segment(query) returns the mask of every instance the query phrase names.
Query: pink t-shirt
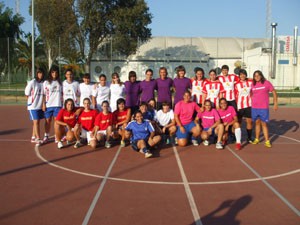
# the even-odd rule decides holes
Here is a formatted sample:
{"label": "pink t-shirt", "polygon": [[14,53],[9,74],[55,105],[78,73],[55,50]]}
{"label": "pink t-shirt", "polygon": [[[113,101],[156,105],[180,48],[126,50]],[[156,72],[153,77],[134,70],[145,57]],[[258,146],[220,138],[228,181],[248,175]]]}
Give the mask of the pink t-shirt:
{"label": "pink t-shirt", "polygon": [[198,118],[200,118],[202,122],[202,127],[204,128],[208,128],[212,126],[216,121],[220,120],[220,117],[216,109],[211,109],[211,111],[206,111],[200,112],[197,114]]}
{"label": "pink t-shirt", "polygon": [[235,110],[232,106],[228,106],[226,110],[219,109],[218,112],[223,123],[229,123],[233,121],[235,116],[236,116],[236,112]]}
{"label": "pink t-shirt", "polygon": [[181,120],[182,125],[184,125],[188,124],[193,121],[193,115],[195,111],[199,111],[200,107],[194,102],[189,102],[187,103],[182,100],[175,105],[174,114],[178,115],[180,122]]}
{"label": "pink t-shirt", "polygon": [[269,107],[269,92],[272,92],[274,89],[273,85],[268,81],[266,79],[263,84],[260,82],[256,82],[256,85],[251,84],[252,100],[252,108],[261,109],[268,109]]}

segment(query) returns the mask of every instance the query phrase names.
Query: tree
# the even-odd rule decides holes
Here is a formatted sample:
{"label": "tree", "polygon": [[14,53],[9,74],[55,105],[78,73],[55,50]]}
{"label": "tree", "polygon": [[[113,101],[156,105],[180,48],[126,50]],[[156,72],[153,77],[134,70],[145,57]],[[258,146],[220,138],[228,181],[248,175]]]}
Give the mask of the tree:
{"label": "tree", "polygon": [[[77,27],[77,23],[74,10],[73,11],[74,0],[51,0],[47,1],[43,0],[35,0],[34,3],[35,13],[34,13],[37,26],[42,37],[45,43],[45,48],[48,58],[48,66],[50,67],[54,60],[56,60],[58,56],[66,58],[77,54],[77,43],[75,37],[78,32]],[[31,11],[31,5],[30,8]]]}
{"label": "tree", "polygon": [[[18,64],[17,69],[23,69],[27,70],[28,74],[28,78],[31,78],[32,71],[32,36],[29,32],[29,34],[24,35],[24,39],[18,39],[18,40],[15,47],[15,51],[17,55],[18,60]],[[40,35],[35,38],[34,44],[35,48],[35,64],[36,68],[43,68],[45,72],[46,70],[47,72],[47,63],[45,50],[43,41]]]}
{"label": "tree", "polygon": [[24,18],[22,17],[18,14],[14,15],[12,9],[8,8],[4,8],[4,4],[0,2],[0,71],[6,73],[7,73],[8,70],[9,54],[11,58],[13,55],[14,46],[16,42],[16,40],[20,35],[22,33],[20,29],[20,25],[24,22]]}

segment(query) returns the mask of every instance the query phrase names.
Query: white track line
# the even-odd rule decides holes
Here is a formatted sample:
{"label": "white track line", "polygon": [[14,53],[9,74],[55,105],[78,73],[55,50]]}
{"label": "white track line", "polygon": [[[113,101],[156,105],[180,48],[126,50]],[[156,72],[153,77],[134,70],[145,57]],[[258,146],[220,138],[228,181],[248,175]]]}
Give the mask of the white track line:
{"label": "white track line", "polygon": [[180,159],[179,155],[175,146],[173,144],[173,149],[175,156],[180,172],[183,182],[183,183],[188,200],[191,208],[194,219],[196,225],[202,225],[201,219],[195,202],[192,192],[190,188],[189,183],[186,176]]}
{"label": "white track line", "polygon": [[96,204],[100,197],[105,185],[111,171],[117,159],[118,155],[119,155],[121,150],[121,146],[120,146],[111,163],[104,177],[104,178],[101,183],[93,200],[87,213],[82,224],[83,225],[87,225],[90,219],[96,205]]}
{"label": "white track line", "polygon": [[282,195],[269,183],[255,170],[247,163],[237,154],[228,146],[226,148],[237,158],[254,174],[259,178],[260,178],[263,183],[276,195],[298,216],[300,217],[300,211],[295,207]]}
{"label": "white track line", "polygon": [[[104,178],[104,176],[88,173],[75,170],[64,167],[48,161],[40,154],[39,149],[37,146],[35,149],[36,156],[44,162],[51,166],[55,167],[62,170],[81,175],[86,176],[98,178]],[[261,181],[261,178],[252,178],[248,179],[233,180],[213,181],[193,182],[189,182],[190,185],[213,185],[224,184],[237,183],[254,182]],[[148,184],[172,185],[181,185],[184,183],[182,182],[175,182],[159,181],[155,181],[139,180],[122,178],[108,177],[107,179],[116,181],[125,182],[139,183]],[[270,179],[274,179],[295,174],[300,173],[300,169],[295,169],[297,170],[290,171],[285,173],[263,177],[262,179],[268,180]]]}

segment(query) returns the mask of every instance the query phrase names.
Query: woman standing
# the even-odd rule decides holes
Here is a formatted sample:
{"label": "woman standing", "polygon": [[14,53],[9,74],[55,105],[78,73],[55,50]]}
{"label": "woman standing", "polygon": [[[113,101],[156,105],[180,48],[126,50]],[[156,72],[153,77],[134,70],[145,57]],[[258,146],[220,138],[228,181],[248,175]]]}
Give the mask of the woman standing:
{"label": "woman standing", "polygon": [[147,102],[151,99],[154,99],[154,93],[157,88],[157,84],[156,80],[152,78],[153,76],[153,70],[151,69],[147,69],[145,73],[145,80],[141,81],[140,85],[141,91],[141,102]]}
{"label": "woman standing", "polygon": [[90,98],[88,99],[92,100],[92,96],[93,86],[94,86],[90,81],[90,75],[89,73],[85,73],[83,76],[83,82],[79,84],[80,96],[80,106],[83,107],[84,107],[83,101],[85,100],[83,99]]}
{"label": "woman standing", "polygon": [[72,70],[71,69],[67,69],[65,72],[65,76],[66,80],[64,80],[62,84],[63,86],[63,101],[67,100],[68,99],[73,99],[76,107],[78,107],[80,104],[80,95],[79,82],[74,80],[74,75]]}
{"label": "woman standing", "polygon": [[269,121],[269,92],[272,92],[273,96],[274,108],[275,112],[278,108],[277,95],[276,91],[271,83],[267,80],[265,78],[263,74],[259,69],[253,73],[253,83],[251,87],[252,103],[252,119],[255,123],[255,140],[251,144],[259,144],[259,136],[262,128],[262,130],[265,140],[265,146],[270,148],[272,146],[269,139],[269,133],[267,124]]}
{"label": "woman standing", "polygon": [[92,94],[92,102],[93,108],[99,110],[97,111],[101,111],[102,109],[102,102],[105,101],[109,101],[110,88],[107,86],[106,81],[107,80],[106,75],[102,74],[99,77],[99,83],[97,84],[95,84]]}
{"label": "woman standing", "polygon": [[44,114],[42,110],[43,96],[43,86],[44,72],[40,69],[39,68],[36,72],[36,76],[33,80],[29,81],[25,89],[25,94],[27,97],[27,108],[29,112],[30,116],[30,120],[34,121],[33,122],[33,126],[31,142],[36,144],[38,146],[42,144],[42,140],[40,138],[40,120],[44,118]]}
{"label": "woman standing", "polygon": [[125,86],[126,102],[126,107],[132,108],[131,109],[131,113],[133,113],[137,110],[138,110],[140,102],[140,91],[141,93],[140,85],[140,81],[137,81],[137,76],[135,71],[130,71],[128,77],[128,81],[125,82]]}
{"label": "woman standing", "polygon": [[194,70],[195,73],[195,77],[191,79],[192,87],[192,100],[198,104],[201,107],[204,101],[203,95],[204,95],[202,91],[204,86],[207,82],[206,78],[204,77],[205,73],[203,69],[198,67],[197,66]]}
{"label": "woman standing", "polygon": [[175,91],[174,102],[174,106],[180,101],[182,100],[182,96],[184,95],[185,91],[187,91],[191,89],[192,88],[191,84],[190,79],[189,79],[185,77],[186,71],[184,66],[180,65],[181,66],[178,66],[176,70],[177,76],[174,80],[174,87]]}
{"label": "woman standing", "polygon": [[171,92],[173,85],[173,81],[171,78],[167,77],[168,73],[166,68],[165,67],[161,67],[159,70],[159,76],[161,77],[156,79],[157,85],[157,110],[163,109],[162,108],[162,103],[165,102],[169,103],[169,104],[172,109],[172,92]]}
{"label": "woman standing", "polygon": [[[59,76],[59,70],[57,66],[52,66],[49,72],[48,76],[48,80],[45,81],[43,85],[44,96],[43,101],[43,109],[46,121],[45,126],[45,133],[44,137],[43,142],[44,143],[48,142],[52,118],[56,118],[62,106],[63,91],[61,82]],[[57,142],[60,139],[56,139]]]}
{"label": "woman standing", "polygon": [[112,81],[110,85],[110,104],[111,112],[114,112],[117,108],[117,100],[121,98],[125,99],[125,87],[123,83],[121,83],[118,73],[113,73],[112,76]]}

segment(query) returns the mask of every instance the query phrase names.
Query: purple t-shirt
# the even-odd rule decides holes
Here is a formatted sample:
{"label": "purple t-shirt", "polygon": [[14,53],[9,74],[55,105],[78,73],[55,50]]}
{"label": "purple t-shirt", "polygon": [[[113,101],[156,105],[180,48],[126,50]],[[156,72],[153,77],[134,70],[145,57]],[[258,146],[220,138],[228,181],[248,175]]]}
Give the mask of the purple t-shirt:
{"label": "purple t-shirt", "polygon": [[154,98],[154,92],[157,88],[157,84],[156,80],[153,79],[149,81],[144,80],[140,82],[141,96],[141,102],[148,102],[149,100]]}
{"label": "purple t-shirt", "polygon": [[252,98],[251,96],[252,104],[252,108],[261,109],[268,109],[269,107],[269,92],[272,92],[274,89],[273,85],[268,81],[266,79],[263,84],[260,82],[256,82],[256,85],[253,85],[253,82],[251,86]]}
{"label": "purple t-shirt", "polygon": [[133,83],[129,81],[124,82],[125,88],[126,100],[125,98],[126,103],[126,107],[139,106],[139,102],[140,86],[140,81],[137,81]]}
{"label": "purple t-shirt", "polygon": [[210,128],[216,121],[220,120],[220,117],[216,109],[211,109],[211,111],[207,111],[199,112],[197,115],[197,117],[201,119],[202,123],[202,127],[205,128]]}
{"label": "purple t-shirt", "polygon": [[171,90],[170,90],[173,85],[173,80],[170,78],[168,77],[164,80],[160,79],[162,78],[158,78],[156,79],[157,85],[157,102],[163,102],[165,101],[171,104],[172,100]]}
{"label": "purple t-shirt", "polygon": [[220,109],[219,108],[218,112],[223,123],[229,123],[233,121],[235,116],[237,115],[235,110],[232,106],[228,106],[226,110]]}
{"label": "purple t-shirt", "polygon": [[175,78],[174,81],[174,85],[176,93],[175,94],[174,101],[174,105],[176,105],[176,103],[182,100],[185,91],[192,88],[191,82],[189,78],[184,77],[182,78]]}

